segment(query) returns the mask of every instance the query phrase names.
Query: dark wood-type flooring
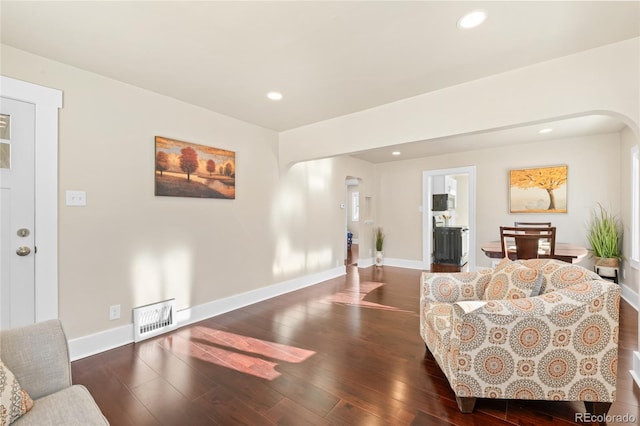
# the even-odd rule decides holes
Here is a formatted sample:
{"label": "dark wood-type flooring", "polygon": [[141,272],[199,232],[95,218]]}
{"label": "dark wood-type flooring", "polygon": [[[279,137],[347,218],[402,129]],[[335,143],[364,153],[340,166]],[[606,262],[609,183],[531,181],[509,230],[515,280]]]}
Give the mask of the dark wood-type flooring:
{"label": "dark wood-type flooring", "polygon": [[[425,347],[419,335],[418,308],[420,271],[390,267],[358,269],[350,264],[347,276],[338,278],[218,316],[136,344],[131,344],[71,363],[74,382],[87,387],[112,425],[267,425],[271,424],[298,425],[568,425],[585,423],[574,421],[574,413],[584,413],[584,405],[574,402],[478,400],[474,414],[461,414],[445,377],[433,359],[425,359]],[[637,350],[637,312],[623,300],[618,371],[618,401],[613,404],[609,414],[631,414],[638,420],[640,393],[630,376],[632,351]]]}

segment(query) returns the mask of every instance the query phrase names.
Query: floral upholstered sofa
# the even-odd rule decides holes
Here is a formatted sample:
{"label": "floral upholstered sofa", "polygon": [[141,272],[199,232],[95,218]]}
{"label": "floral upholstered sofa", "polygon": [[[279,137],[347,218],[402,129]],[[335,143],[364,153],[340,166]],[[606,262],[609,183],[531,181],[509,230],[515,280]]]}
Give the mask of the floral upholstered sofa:
{"label": "floral upholstered sofa", "polygon": [[496,268],[466,273],[423,273],[421,278],[420,331],[427,348],[446,376],[455,394],[460,410],[466,413],[472,412],[477,398],[584,401],[588,413],[605,415],[616,396],[620,286],[602,279],[595,273],[580,266],[549,259],[538,259],[514,261],[504,259]]}

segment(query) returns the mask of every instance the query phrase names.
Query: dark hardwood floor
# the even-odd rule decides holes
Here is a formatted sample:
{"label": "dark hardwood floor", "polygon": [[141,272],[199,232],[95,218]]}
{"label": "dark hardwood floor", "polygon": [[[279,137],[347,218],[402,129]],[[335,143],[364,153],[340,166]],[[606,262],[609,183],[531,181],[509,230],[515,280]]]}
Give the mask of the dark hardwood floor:
{"label": "dark hardwood floor", "polygon": [[[347,425],[568,425],[585,423],[575,421],[574,413],[584,413],[583,404],[570,402],[478,400],[474,414],[461,414],[445,377],[433,359],[425,359],[425,347],[419,335],[418,308],[420,271],[389,267],[359,269],[348,265],[348,275],[237,310],[137,344],[131,344],[72,363],[73,381],[87,387],[112,425],[214,425],[218,424]],[[623,300],[619,349],[618,380],[618,397],[609,414],[629,414],[639,419],[640,394],[630,375],[632,352],[637,349],[637,312]]]}

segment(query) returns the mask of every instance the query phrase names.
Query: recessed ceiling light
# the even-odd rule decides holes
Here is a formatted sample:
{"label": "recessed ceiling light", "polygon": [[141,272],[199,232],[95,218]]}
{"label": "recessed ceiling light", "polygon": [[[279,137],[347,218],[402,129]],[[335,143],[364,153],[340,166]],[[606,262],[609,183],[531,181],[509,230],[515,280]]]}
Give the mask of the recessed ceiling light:
{"label": "recessed ceiling light", "polygon": [[270,99],[275,101],[280,100],[284,97],[283,96],[282,94],[278,92],[273,91],[268,93],[267,92],[267,97]]}
{"label": "recessed ceiling light", "polygon": [[538,132],[542,134],[552,132],[553,129],[549,128],[544,128],[546,129],[542,129]]}
{"label": "recessed ceiling light", "polygon": [[401,155],[401,152],[399,151],[394,151],[393,150],[392,155],[397,156]]}
{"label": "recessed ceiling light", "polygon": [[485,21],[487,17],[487,12],[482,10],[476,10],[465,15],[458,20],[457,24],[458,28],[463,29],[469,29],[477,27]]}

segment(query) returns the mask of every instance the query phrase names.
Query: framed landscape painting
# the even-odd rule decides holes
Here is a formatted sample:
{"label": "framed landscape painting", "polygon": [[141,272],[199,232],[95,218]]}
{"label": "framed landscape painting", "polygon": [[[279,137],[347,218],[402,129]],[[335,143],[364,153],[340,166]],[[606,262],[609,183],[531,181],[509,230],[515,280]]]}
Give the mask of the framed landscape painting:
{"label": "framed landscape painting", "polygon": [[235,199],[235,178],[236,174],[235,159],[235,152],[187,142],[156,136],[155,141],[155,195],[160,196]]}
{"label": "framed landscape painting", "polygon": [[565,165],[561,166],[510,170],[509,182],[510,188],[510,213],[567,213],[567,185],[568,167]]}

